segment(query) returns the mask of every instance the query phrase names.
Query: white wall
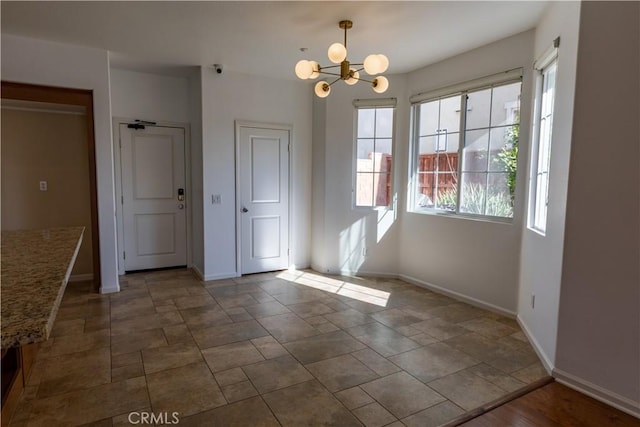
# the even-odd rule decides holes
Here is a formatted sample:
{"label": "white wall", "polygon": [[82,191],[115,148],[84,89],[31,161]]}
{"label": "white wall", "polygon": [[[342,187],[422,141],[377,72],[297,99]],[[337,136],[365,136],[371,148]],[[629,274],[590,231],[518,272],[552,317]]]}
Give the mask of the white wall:
{"label": "white wall", "polygon": [[107,51],[97,49],[74,46],[3,34],[1,42],[2,46],[1,77],[6,81],[93,90],[98,208],[101,268],[101,292],[114,292],[119,290],[116,255],[116,232],[114,186],[114,172],[111,125],[111,113],[109,79],[109,59]]}
{"label": "white wall", "polygon": [[112,68],[110,73],[111,77],[111,91],[112,113],[115,118],[139,119],[158,122],[162,121],[180,123],[190,123],[189,106],[189,83],[187,78],[159,75]]}
{"label": "white wall", "polygon": [[[524,199],[526,156],[519,156],[513,223],[503,223],[473,220],[410,212],[402,213],[399,251],[399,269],[403,277],[413,282],[438,287],[447,292],[505,313],[515,314],[517,309],[520,236],[524,209]],[[408,74],[407,93],[411,95],[448,86],[524,66],[524,73],[521,102],[521,123],[519,145],[520,152],[527,152],[530,130],[530,101],[533,31],[529,31],[499,41],[437,63]],[[403,177],[405,183],[409,174],[405,173]],[[408,122],[401,125],[408,128]]]}
{"label": "white wall", "polygon": [[197,271],[200,276],[204,277],[204,247],[203,214],[203,155],[202,134],[203,130],[202,119],[202,69],[198,66],[191,74],[189,78],[189,112],[191,127],[191,169],[192,173],[191,188],[192,194],[191,198],[192,230],[192,267]]}
{"label": "white wall", "polygon": [[[552,369],[555,358],[558,314],[561,276],[566,204],[572,131],[580,6],[580,2],[553,2],[548,7],[535,32],[534,58],[540,57],[552,44],[554,39],[559,36],[560,41],[552,137],[548,214],[546,235],[543,236],[527,228],[526,217],[522,226],[523,230],[519,281],[520,289],[518,304],[518,316],[521,324],[535,345],[548,370]],[[535,294],[535,308],[531,307],[531,294]],[[528,164],[527,172],[521,176],[529,178],[530,168]]]}
{"label": "white wall", "polygon": [[325,230],[325,209],[326,187],[326,118],[327,104],[325,100],[313,95],[312,102],[312,160],[313,164],[312,169],[312,206],[311,229],[311,268],[317,271],[326,271]]}
{"label": "white wall", "polygon": [[589,392],[600,395],[640,417],[640,255],[640,132],[638,119],[640,115],[640,2],[584,2],[581,7],[577,74],[568,190],[556,361],[556,372],[560,378]]}
{"label": "white wall", "polygon": [[[202,116],[203,128],[202,139],[203,177],[204,275],[206,279],[236,276],[235,143],[235,120],[293,125],[291,164],[291,184],[292,188],[291,211],[292,262],[298,267],[308,267],[310,262],[311,175],[312,106],[311,91],[303,82],[270,79],[241,73],[227,72],[220,74],[209,68],[202,68]],[[216,206],[211,203],[211,194],[221,194],[222,203]]]}
{"label": "white wall", "polygon": [[[161,75],[113,68],[110,70],[112,115],[115,120],[132,120],[136,119],[168,124],[173,124],[187,127],[188,148],[192,143],[191,128],[190,124],[192,120],[189,100],[191,96],[189,78]],[[196,194],[189,194],[190,185],[198,181],[193,177],[194,171],[192,167],[190,179],[187,183],[187,206],[193,219],[197,205]],[[118,251],[119,259],[119,274],[125,274],[123,250]],[[190,254],[193,258],[193,252],[192,232],[188,242]],[[122,227],[121,221],[118,226]],[[117,128],[114,132],[118,132]]]}
{"label": "white wall", "polygon": [[[351,274],[397,274],[397,247],[398,209],[393,210],[364,208],[354,208],[352,197],[353,175],[355,109],[353,99],[398,98],[398,110],[396,114],[396,147],[403,144],[408,126],[405,114],[399,111],[406,110],[405,76],[388,76],[390,83],[388,91],[382,95],[374,93],[369,84],[361,83],[351,86],[339,82],[334,85],[330,95],[323,100],[315,100],[314,120],[325,120],[320,123],[313,122],[319,129],[314,135],[314,170],[321,170],[325,172],[314,173],[314,222],[323,221],[322,227],[316,225],[314,229],[314,251],[312,265],[320,272]],[[403,157],[394,154],[394,164],[395,192],[402,192],[401,174]],[[366,247],[366,256],[362,255]]]}

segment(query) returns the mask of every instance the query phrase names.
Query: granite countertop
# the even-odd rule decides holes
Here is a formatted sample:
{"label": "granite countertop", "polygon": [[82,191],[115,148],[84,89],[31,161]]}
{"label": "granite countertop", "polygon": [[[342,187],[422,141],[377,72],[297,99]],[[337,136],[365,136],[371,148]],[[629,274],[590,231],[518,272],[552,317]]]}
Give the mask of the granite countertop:
{"label": "granite countertop", "polygon": [[48,339],[54,321],[82,240],[84,227],[68,227],[39,230],[1,231],[1,280],[0,284],[1,300],[1,345],[2,349],[44,341]]}

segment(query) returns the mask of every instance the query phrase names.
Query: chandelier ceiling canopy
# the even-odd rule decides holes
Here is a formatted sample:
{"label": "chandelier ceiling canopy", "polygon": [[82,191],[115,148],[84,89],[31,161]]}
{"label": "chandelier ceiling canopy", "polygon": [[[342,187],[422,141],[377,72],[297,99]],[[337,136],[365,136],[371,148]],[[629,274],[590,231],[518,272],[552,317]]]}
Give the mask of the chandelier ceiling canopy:
{"label": "chandelier ceiling canopy", "polygon": [[[330,83],[323,80],[316,83],[315,88],[315,94],[319,97],[323,98],[328,96],[331,90],[331,86],[338,81],[341,80],[350,85],[356,84],[359,81],[369,82],[376,93],[383,93],[388,89],[389,83],[387,78],[379,74],[383,73],[388,69],[389,63],[388,58],[382,54],[372,54],[367,56],[362,63],[350,63],[347,58],[347,30],[353,27],[353,23],[349,20],[343,20],[339,22],[339,27],[344,30],[344,44],[337,42],[332,44],[328,50],[328,57],[331,62],[339,65],[321,66],[317,61],[307,60],[300,60],[295,67],[295,74],[301,79],[313,79],[318,78],[321,74],[338,77]],[[366,79],[359,76],[362,70],[373,79]]]}

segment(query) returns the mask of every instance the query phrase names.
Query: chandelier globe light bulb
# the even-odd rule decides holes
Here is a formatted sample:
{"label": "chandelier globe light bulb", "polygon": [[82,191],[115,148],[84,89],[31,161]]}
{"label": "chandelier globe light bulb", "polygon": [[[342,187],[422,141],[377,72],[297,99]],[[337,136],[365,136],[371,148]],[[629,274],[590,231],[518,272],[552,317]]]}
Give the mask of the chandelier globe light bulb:
{"label": "chandelier globe light bulb", "polygon": [[311,61],[305,60],[299,60],[295,67],[295,72],[297,77],[301,79],[307,79],[311,76],[314,71]]}
{"label": "chandelier globe light bulb", "polygon": [[382,65],[379,57],[375,54],[371,54],[366,57],[363,64],[365,72],[370,75],[375,75],[379,73]]}
{"label": "chandelier globe light bulb", "polygon": [[380,62],[380,67],[378,73],[383,73],[388,70],[389,65],[389,61],[387,57],[383,54],[378,54],[377,56]]}
{"label": "chandelier globe light bulb", "polygon": [[314,91],[317,96],[321,98],[326,98],[330,93],[331,89],[327,82],[323,81],[318,81],[315,86]]}
{"label": "chandelier globe light bulb", "polygon": [[358,71],[356,69],[352,68],[350,68],[350,77],[344,80],[346,84],[352,85],[356,84],[358,81],[360,76]]}
{"label": "chandelier globe light bulb", "polygon": [[309,61],[312,67],[312,72],[308,78],[311,79],[316,79],[320,74],[320,66],[318,62],[314,61]]}
{"label": "chandelier globe light bulb", "polygon": [[374,79],[372,86],[373,86],[373,90],[377,93],[383,93],[387,90],[389,86],[389,82],[387,78],[383,76],[379,76]]}
{"label": "chandelier globe light bulb", "polygon": [[339,64],[346,59],[347,53],[346,47],[342,44],[337,42],[331,45],[328,50],[328,57],[330,61],[336,64]]}

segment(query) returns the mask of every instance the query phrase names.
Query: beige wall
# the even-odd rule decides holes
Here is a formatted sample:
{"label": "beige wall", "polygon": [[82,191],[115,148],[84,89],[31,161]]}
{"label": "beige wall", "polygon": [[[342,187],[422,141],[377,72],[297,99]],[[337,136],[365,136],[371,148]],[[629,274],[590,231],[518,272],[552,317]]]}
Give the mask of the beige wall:
{"label": "beige wall", "polygon": [[[1,115],[1,179],[1,225],[3,230],[68,226],[85,226],[84,239],[72,275],[92,274],[92,256],[88,153],[86,131],[86,115],[13,109],[3,107]],[[48,181],[48,191],[39,191],[39,181]]]}
{"label": "beige wall", "polygon": [[638,263],[640,256],[640,172],[638,160],[640,156],[639,102],[640,84],[640,39],[639,28],[640,4],[636,2],[583,2],[581,7],[575,101],[566,215],[566,220],[555,373],[559,378],[575,382],[596,395],[603,394],[613,403],[640,417],[640,271]]}

